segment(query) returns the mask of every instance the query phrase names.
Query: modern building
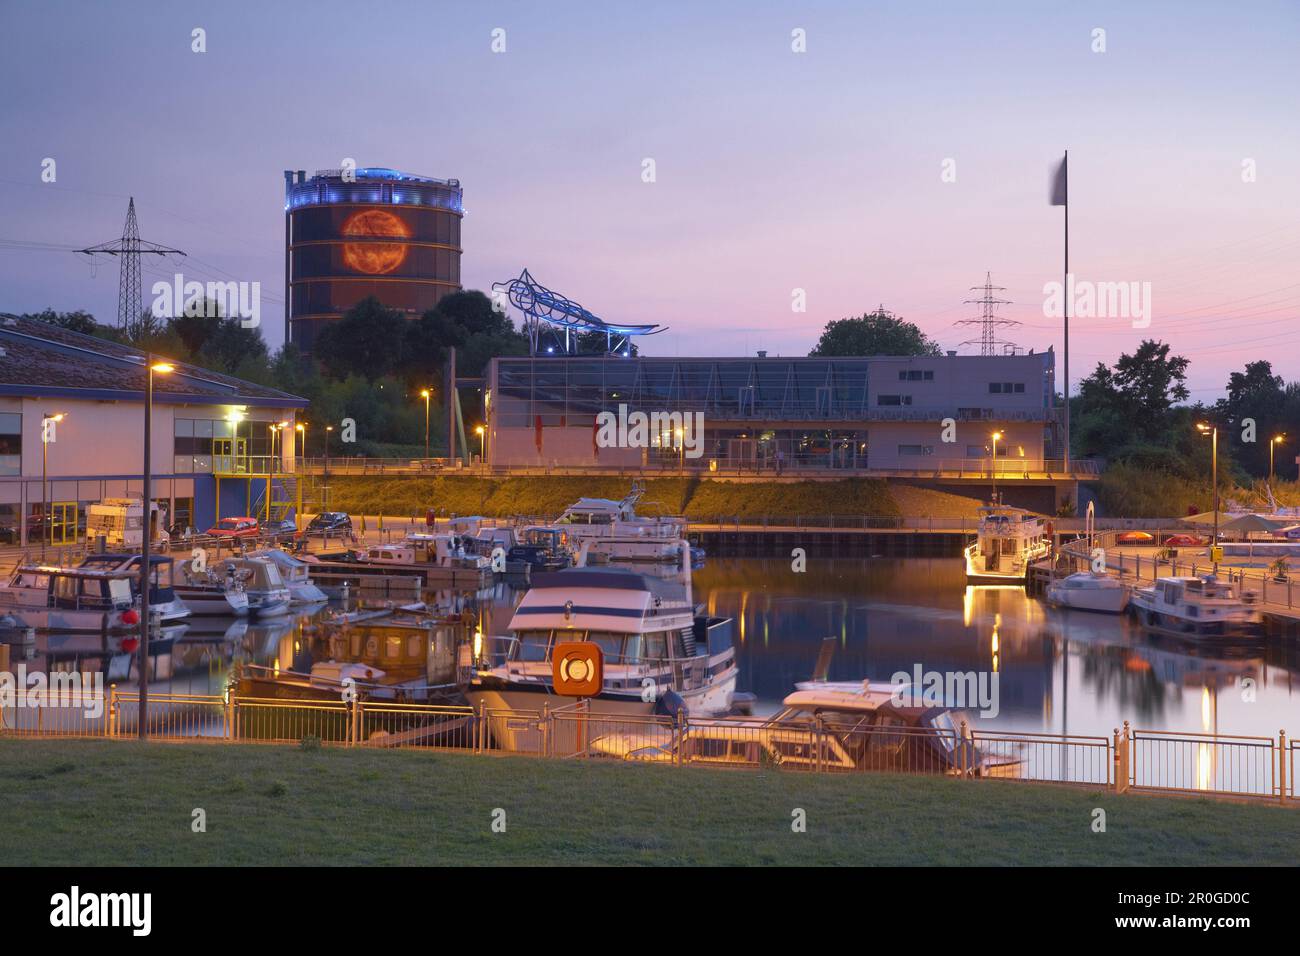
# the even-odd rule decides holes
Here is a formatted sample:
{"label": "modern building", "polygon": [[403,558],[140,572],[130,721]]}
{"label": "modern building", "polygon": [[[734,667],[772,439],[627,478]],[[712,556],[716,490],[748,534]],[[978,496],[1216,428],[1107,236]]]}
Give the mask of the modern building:
{"label": "modern building", "polygon": [[378,167],[350,170],[322,170],[309,177],[304,170],[285,171],[285,271],[286,339],[308,353],[322,324],[337,319],[360,300],[373,295],[389,307],[417,318],[446,294],[460,290],[462,191],[458,180],[439,180]]}
{"label": "modern building", "polygon": [[[0,315],[0,544],[31,544],[47,534],[52,544],[69,544],[85,533],[86,507],[107,498],[138,498],[142,491],[146,357],[139,350],[34,320]],[[273,515],[285,509],[294,489],[294,458],[308,432],[298,429],[297,412],[308,404],[303,398],[174,361],[172,372],[154,374],[154,405],[150,432],[154,498],[167,513],[166,522],[208,527],[219,517],[234,515]]]}
{"label": "modern building", "polygon": [[[903,477],[948,477],[989,480],[996,449],[997,473],[1012,479],[1036,476],[1047,484],[1063,476],[1054,395],[1054,354],[1050,352],[1009,355],[834,358],[757,356],[752,358],[566,357],[498,358],[491,361],[486,380],[487,461],[494,468],[681,468],[698,471],[821,474],[836,472]],[[602,413],[627,419],[639,411],[652,421],[645,441],[611,445],[600,433]],[[677,432],[698,414],[704,436],[688,456],[690,433]]]}

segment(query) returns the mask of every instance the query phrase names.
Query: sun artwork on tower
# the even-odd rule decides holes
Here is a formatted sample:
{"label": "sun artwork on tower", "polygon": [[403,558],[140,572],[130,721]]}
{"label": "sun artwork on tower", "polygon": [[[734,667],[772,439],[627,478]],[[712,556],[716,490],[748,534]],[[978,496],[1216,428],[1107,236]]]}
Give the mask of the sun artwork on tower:
{"label": "sun artwork on tower", "polygon": [[[354,271],[376,275],[391,273],[403,263],[407,254],[406,243],[361,241],[344,243],[342,251],[344,264]],[[353,214],[343,223],[341,234],[345,237],[399,237],[403,239],[411,239],[411,231],[405,222],[397,216],[384,210],[368,209]]]}

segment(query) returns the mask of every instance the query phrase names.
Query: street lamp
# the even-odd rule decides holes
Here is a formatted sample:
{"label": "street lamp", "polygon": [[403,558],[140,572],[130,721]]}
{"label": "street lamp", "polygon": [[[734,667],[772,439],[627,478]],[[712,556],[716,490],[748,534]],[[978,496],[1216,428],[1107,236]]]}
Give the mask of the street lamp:
{"label": "street lamp", "polygon": [[480,438],[480,465],[485,464],[485,427],[481,424],[475,427],[475,432]]}
{"label": "street lamp", "polygon": [[420,390],[420,397],[424,398],[426,415],[425,420],[425,459],[427,460],[430,456],[430,409],[431,391],[427,388]]}
{"label": "street lamp", "polygon": [[155,374],[168,374],[174,371],[174,366],[164,362],[154,362],[151,355],[145,354],[145,364],[147,369],[144,411],[144,430],[142,492],[142,552],[140,588],[141,596],[139,654],[137,667],[139,684],[138,699],[138,736],[142,740],[147,739],[147,710],[148,688],[147,677],[150,630],[150,589],[152,521],[151,444],[151,425]]}
{"label": "street lamp", "polygon": [[1001,431],[996,431],[991,434],[992,464],[992,488],[993,504],[998,503],[996,483],[996,468],[997,442],[1003,438]]}
{"label": "street lamp", "polygon": [[1281,444],[1285,438],[1285,432],[1272,438],[1269,443],[1270,461],[1268,476],[1270,483],[1274,475],[1274,455],[1275,447]]}
{"label": "street lamp", "polygon": [[[1211,556],[1216,555],[1219,542],[1219,489],[1217,479],[1217,426],[1202,422],[1196,425],[1198,431],[1203,435],[1210,435],[1212,439],[1212,474],[1213,496],[1213,535],[1211,545]],[[1215,573],[1217,573],[1217,560],[1213,564]]]}
{"label": "street lamp", "polygon": [[50,521],[47,486],[47,454],[51,428],[51,423],[58,423],[66,417],[64,413],[51,414],[46,412],[42,418],[42,506],[41,519],[42,523],[41,540],[41,549],[42,560],[45,559],[47,540],[52,529]]}
{"label": "street lamp", "polygon": [[328,496],[329,492],[328,475],[329,445],[329,436],[333,429],[333,425],[327,425],[324,430],[324,465],[323,486],[324,510],[328,512]]}

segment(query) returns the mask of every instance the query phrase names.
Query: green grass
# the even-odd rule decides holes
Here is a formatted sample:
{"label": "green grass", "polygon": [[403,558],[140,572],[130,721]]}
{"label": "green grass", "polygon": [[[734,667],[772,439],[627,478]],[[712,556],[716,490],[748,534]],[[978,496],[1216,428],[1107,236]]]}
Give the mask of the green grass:
{"label": "green grass", "polygon": [[[750,772],[429,753],[228,745],[181,745],[99,741],[0,740],[0,803],[5,809],[4,857],[7,865],[428,864],[993,864],[1116,865],[1293,864],[1300,852],[1300,810],[1202,800],[1133,796],[1017,783],[876,775],[832,776],[773,771]],[[493,833],[490,816],[497,807],[506,810],[506,833]],[[1092,810],[1107,811],[1107,833],[1091,832]],[[207,833],[191,832],[193,808],[206,810]],[[794,808],[806,810],[807,833],[791,832]]]}

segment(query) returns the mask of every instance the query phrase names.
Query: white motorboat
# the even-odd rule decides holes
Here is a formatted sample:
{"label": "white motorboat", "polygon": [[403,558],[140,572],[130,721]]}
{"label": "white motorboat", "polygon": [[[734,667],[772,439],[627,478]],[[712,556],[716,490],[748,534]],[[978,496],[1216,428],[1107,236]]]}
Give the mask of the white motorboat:
{"label": "white motorboat", "polygon": [[1087,571],[1073,574],[1052,582],[1046,589],[1047,601],[1054,605],[1074,609],[1116,614],[1122,613],[1129,603],[1129,588],[1119,580],[1107,574],[1100,574]]}
{"label": "white motorboat", "polygon": [[1229,638],[1250,636],[1257,632],[1263,620],[1254,594],[1238,594],[1235,588],[1212,575],[1201,577],[1166,577],[1158,579],[1151,587],[1133,587],[1129,606],[1143,627],[1158,633],[1187,638]]}
{"label": "white motorboat", "polygon": [[[191,616],[192,610],[174,589],[173,560],[170,556],[153,554],[150,558],[151,569],[150,604],[150,615],[160,617],[163,625],[178,623]],[[122,571],[132,575],[131,585],[133,598],[139,601],[139,571],[141,564],[141,554],[98,552],[89,554],[80,562],[79,567],[89,569]]]}
{"label": "white motorboat", "polygon": [[976,541],[964,550],[967,584],[1022,584],[1026,580],[1029,566],[1050,553],[1051,547],[1042,517],[1024,509],[995,503],[978,508],[979,520]]}
{"label": "white motorboat", "polygon": [[680,542],[684,535],[684,521],[678,518],[638,516],[634,508],[644,494],[642,484],[635,483],[630,494],[620,501],[598,498],[582,498],[567,508],[554,524],[555,529],[565,532],[576,550],[586,543],[590,555],[614,561],[672,562],[678,559]]}
{"label": "white motorboat", "polygon": [[[723,714],[731,709],[738,674],[728,619],[696,616],[687,581],[660,579],[619,568],[572,568],[535,575],[532,588],[524,595],[510,622],[510,637],[490,638],[477,655],[466,697],[493,710],[537,711],[547,702],[556,707],[572,702],[554,695],[551,655],[556,642],[589,641],[599,644],[605,664],[601,693],[589,700],[590,713],[643,716],[683,707],[689,714]],[[535,748],[537,729],[506,720],[493,720],[492,731],[498,745],[511,750]]]}
{"label": "white motorboat", "polygon": [[257,618],[266,618],[287,614],[291,604],[291,593],[280,574],[278,565],[264,558],[243,557],[222,559],[216,565],[216,570],[219,575],[232,574],[241,582],[248,601],[249,614]]}
{"label": "white motorboat", "polygon": [[132,593],[132,573],[127,571],[35,565],[20,565],[0,587],[0,613],[10,614],[23,626],[49,631],[66,632],[125,633],[139,628],[140,619]]}
{"label": "white motorboat", "polygon": [[309,604],[326,602],[328,598],[324,591],[309,579],[309,564],[280,549],[266,549],[249,553],[246,557],[267,559],[277,565],[282,579],[289,590],[292,604]]}
{"label": "white motorboat", "polygon": [[232,568],[221,574],[205,566],[200,569],[192,559],[180,562],[174,582],[175,591],[196,616],[246,616],[249,612],[249,599],[242,582]]}

